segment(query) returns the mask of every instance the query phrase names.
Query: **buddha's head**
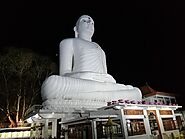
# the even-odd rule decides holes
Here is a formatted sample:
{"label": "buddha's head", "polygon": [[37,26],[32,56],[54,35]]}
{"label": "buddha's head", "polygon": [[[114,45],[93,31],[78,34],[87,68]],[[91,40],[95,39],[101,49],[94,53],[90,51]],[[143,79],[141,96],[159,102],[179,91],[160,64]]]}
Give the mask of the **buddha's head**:
{"label": "buddha's head", "polygon": [[74,28],[75,33],[75,37],[79,37],[79,35],[85,36],[92,37],[94,33],[94,23],[93,19],[89,16],[87,15],[83,15],[77,20],[76,25]]}

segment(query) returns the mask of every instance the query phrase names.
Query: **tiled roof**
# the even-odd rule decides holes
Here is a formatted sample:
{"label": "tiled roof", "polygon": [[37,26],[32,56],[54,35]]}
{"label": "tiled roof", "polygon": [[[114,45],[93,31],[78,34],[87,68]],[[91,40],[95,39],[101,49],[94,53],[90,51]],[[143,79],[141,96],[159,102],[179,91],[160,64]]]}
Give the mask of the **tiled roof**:
{"label": "tiled roof", "polygon": [[158,95],[171,96],[175,96],[175,94],[171,93],[169,93],[157,91],[152,88],[147,84],[144,86],[140,87],[141,93],[142,91],[143,96],[148,97],[149,96]]}

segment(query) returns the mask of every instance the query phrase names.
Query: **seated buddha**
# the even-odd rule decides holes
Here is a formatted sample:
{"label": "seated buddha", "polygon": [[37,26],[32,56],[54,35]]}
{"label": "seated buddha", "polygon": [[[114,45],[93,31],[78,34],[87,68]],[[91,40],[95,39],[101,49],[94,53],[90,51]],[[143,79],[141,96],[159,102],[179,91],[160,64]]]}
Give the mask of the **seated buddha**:
{"label": "seated buddha", "polygon": [[96,43],[92,41],[92,37],[94,33],[94,21],[90,16],[86,15],[82,15],[77,21],[76,25],[74,28],[75,34],[75,38],[69,38],[65,39],[60,42],[59,51],[59,75],[53,75],[48,77],[43,83],[41,89],[41,93],[43,101],[45,101],[44,105],[57,105],[63,102],[61,101],[70,100],[74,102],[76,101],[87,100],[95,100],[101,102],[106,105],[106,102],[113,100],[123,99],[132,100],[138,100],[138,101],[142,99],[141,91],[136,87],[130,85],[126,85],[117,83],[115,79],[111,75],[107,73],[106,57],[105,53],[100,46]]}

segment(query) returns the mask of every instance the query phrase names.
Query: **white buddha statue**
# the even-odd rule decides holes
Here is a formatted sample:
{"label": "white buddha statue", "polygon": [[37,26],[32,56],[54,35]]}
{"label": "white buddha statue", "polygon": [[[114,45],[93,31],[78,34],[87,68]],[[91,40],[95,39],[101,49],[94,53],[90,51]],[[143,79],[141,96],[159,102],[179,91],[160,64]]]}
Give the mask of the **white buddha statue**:
{"label": "white buddha statue", "polygon": [[[75,107],[90,107],[95,105],[90,103],[98,103],[96,107],[104,106],[109,101],[121,99],[134,100],[141,100],[142,98],[141,91],[137,88],[130,85],[126,85],[117,83],[113,77],[107,73],[106,57],[104,52],[99,45],[91,40],[94,32],[94,22],[92,18],[87,15],[82,15],[78,20],[74,28],[75,34],[75,38],[70,38],[62,40],[60,44],[60,51],[59,58],[60,66],[59,64],[60,75],[53,75],[47,78],[44,82],[41,89],[41,94],[44,101],[43,106],[47,108],[65,107],[73,107],[72,105],[76,105]],[[88,102],[90,104],[84,104]]]}

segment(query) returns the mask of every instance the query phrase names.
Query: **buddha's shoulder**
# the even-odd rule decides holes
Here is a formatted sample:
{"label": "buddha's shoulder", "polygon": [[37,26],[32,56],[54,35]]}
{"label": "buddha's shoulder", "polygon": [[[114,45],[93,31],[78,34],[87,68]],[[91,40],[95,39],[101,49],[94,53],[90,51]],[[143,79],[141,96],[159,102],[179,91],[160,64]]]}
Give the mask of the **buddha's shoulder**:
{"label": "buddha's shoulder", "polygon": [[76,42],[87,42],[87,41],[77,38],[65,38],[67,39],[63,39],[61,42],[61,43],[65,43]]}
{"label": "buddha's shoulder", "polygon": [[67,39],[63,39],[60,43],[68,43],[74,41],[75,38],[65,38]]}
{"label": "buddha's shoulder", "polygon": [[66,38],[68,39],[63,39],[60,43],[60,47],[64,47],[62,48],[67,47],[72,47],[73,42],[74,38]]}

